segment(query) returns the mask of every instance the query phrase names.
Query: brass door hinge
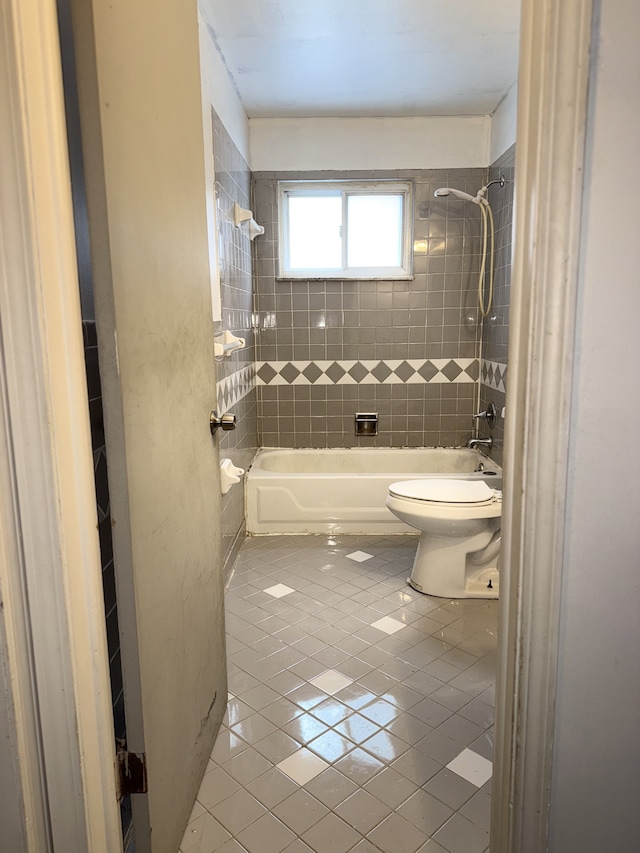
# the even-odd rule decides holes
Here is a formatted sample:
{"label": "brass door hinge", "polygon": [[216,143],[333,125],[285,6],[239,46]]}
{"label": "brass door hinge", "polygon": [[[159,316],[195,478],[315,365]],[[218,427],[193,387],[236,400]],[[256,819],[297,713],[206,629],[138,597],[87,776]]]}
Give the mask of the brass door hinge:
{"label": "brass door hinge", "polygon": [[120,798],[130,794],[142,793],[146,793],[148,789],[147,781],[146,756],[144,753],[135,753],[127,751],[125,742],[119,740],[116,742],[117,750],[117,756]]}

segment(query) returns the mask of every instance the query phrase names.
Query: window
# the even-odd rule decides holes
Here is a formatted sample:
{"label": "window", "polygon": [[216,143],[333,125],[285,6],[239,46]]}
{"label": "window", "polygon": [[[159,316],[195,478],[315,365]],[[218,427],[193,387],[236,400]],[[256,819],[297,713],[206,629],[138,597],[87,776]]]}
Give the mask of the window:
{"label": "window", "polygon": [[360,279],[389,278],[404,279],[412,277],[411,260],[412,197],[410,184],[395,182],[279,182],[279,208],[280,278],[353,278]]}

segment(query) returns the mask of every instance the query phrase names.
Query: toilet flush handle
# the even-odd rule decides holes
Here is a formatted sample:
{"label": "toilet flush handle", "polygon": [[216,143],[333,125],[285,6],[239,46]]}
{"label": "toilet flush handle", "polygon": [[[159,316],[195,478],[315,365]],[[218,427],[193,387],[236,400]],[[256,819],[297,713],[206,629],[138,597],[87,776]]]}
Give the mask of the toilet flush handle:
{"label": "toilet flush handle", "polygon": [[210,416],[210,430],[212,435],[214,435],[219,427],[226,431],[234,430],[236,427],[236,415],[232,413],[226,413],[219,416],[216,410],[212,410]]}

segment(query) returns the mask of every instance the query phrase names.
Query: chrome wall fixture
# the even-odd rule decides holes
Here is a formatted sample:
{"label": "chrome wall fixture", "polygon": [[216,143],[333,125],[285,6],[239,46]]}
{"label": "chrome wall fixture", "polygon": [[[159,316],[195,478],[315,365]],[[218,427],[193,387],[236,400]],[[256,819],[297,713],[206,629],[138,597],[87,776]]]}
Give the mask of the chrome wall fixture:
{"label": "chrome wall fixture", "polygon": [[355,413],[355,436],[376,436],[378,433],[378,413]]}
{"label": "chrome wall fixture", "polygon": [[215,435],[216,431],[220,428],[224,431],[234,430],[236,427],[236,415],[232,413],[227,413],[219,415],[216,410],[212,410],[210,416],[210,430],[212,435]]}
{"label": "chrome wall fixture", "polygon": [[492,429],[495,425],[498,412],[493,402],[489,402],[486,411],[482,411],[473,416],[473,420],[485,420],[489,428]]}

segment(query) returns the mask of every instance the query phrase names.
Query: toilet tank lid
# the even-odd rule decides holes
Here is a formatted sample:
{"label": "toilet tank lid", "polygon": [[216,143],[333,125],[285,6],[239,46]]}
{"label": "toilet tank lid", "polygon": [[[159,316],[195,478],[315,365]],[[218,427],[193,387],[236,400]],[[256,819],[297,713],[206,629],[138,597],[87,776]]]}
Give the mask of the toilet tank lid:
{"label": "toilet tank lid", "polygon": [[463,503],[467,504],[486,503],[496,498],[495,492],[482,480],[460,480],[452,478],[445,479],[431,478],[404,481],[391,484],[389,490],[392,495],[426,501],[442,503]]}

